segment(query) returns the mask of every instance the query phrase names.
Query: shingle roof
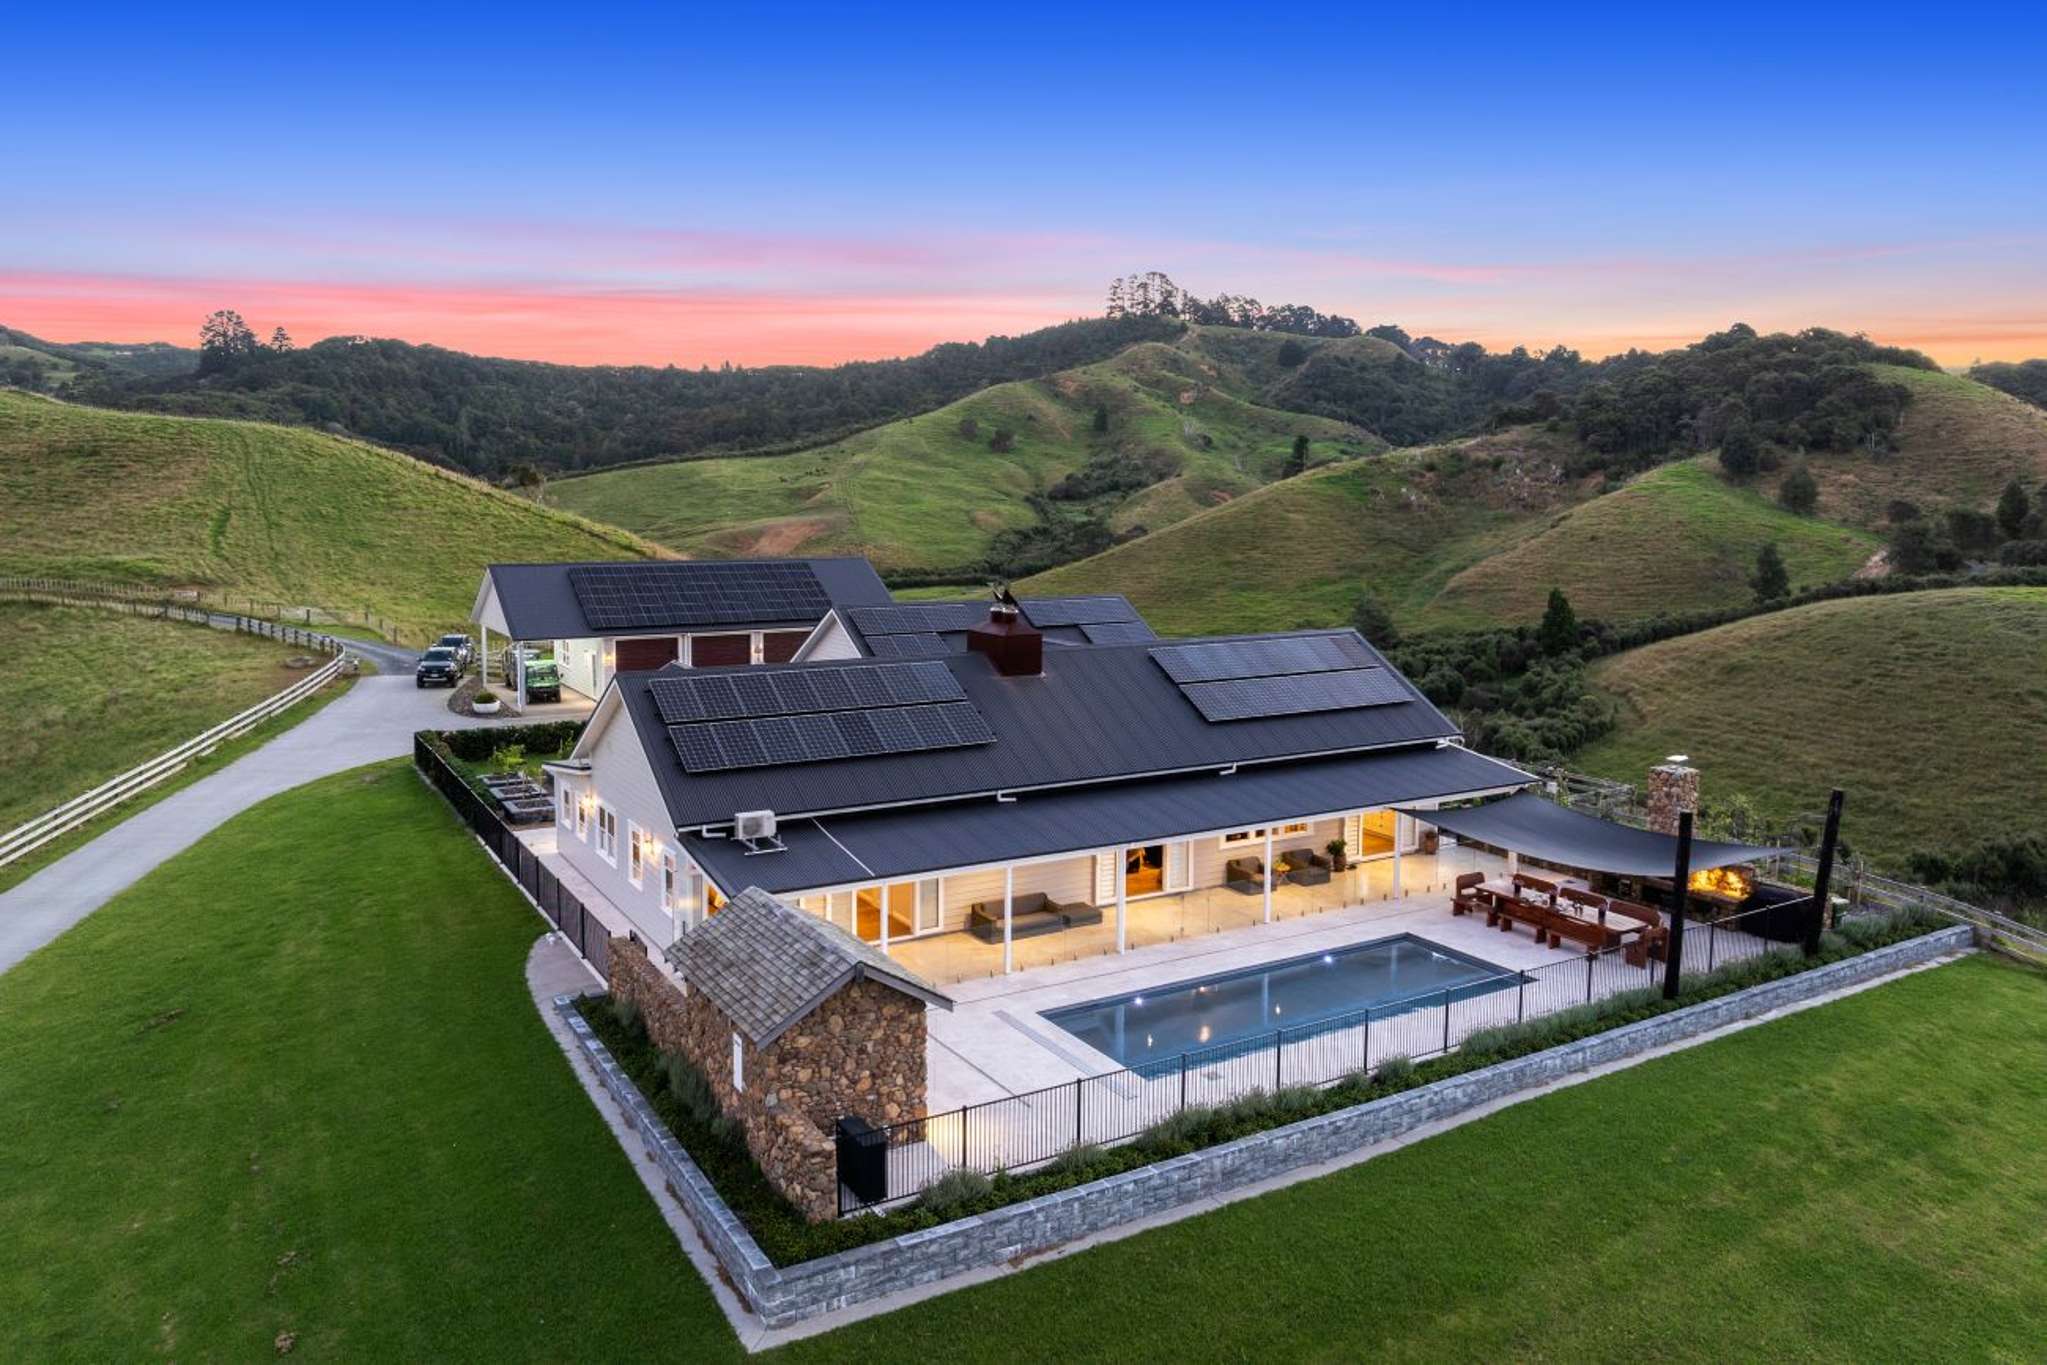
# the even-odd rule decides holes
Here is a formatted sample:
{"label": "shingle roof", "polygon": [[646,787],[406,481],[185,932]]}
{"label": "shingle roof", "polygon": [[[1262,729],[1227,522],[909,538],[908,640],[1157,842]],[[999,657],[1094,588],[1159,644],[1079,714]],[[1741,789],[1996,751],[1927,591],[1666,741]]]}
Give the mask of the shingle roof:
{"label": "shingle roof", "polygon": [[[785,818],[1225,767],[1234,764],[1381,749],[1457,737],[1457,728],[1402,678],[1406,700],[1388,705],[1212,723],[1205,720],[1140,643],[1048,650],[1042,677],[1002,677],[981,654],[950,655],[942,661],[996,734],[993,744],[690,775],[683,770],[647,688],[665,672],[620,675],[617,686],[671,814],[679,828],[729,823],[737,811],[771,809]],[[1354,632],[1297,632],[1344,635],[1374,663],[1384,663]]]}
{"label": "shingle roof", "polygon": [[687,935],[680,946],[685,980],[719,1006],[756,1048],[768,1046],[848,984],[861,979],[873,980],[941,1008],[951,1009],[950,998],[865,943],[819,917],[793,907],[760,888],[748,888]]}

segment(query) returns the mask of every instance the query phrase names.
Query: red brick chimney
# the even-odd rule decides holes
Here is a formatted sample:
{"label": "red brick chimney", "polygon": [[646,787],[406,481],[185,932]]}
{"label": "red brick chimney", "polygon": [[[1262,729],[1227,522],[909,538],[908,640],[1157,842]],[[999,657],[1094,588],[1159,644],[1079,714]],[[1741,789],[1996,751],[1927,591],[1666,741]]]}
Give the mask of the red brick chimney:
{"label": "red brick chimney", "polygon": [[967,636],[968,650],[985,654],[1001,675],[1011,677],[1042,675],[1043,669],[1043,637],[1041,632],[1024,619],[1013,599],[1004,592],[991,606],[988,620],[970,629]]}

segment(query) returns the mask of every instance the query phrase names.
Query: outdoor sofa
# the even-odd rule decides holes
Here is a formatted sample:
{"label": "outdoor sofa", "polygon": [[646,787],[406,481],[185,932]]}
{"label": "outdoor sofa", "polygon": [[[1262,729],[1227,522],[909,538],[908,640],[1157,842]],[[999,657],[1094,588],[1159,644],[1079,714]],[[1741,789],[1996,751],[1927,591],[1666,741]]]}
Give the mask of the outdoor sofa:
{"label": "outdoor sofa", "polygon": [[1330,883],[1332,876],[1331,862],[1327,857],[1305,849],[1295,849],[1279,854],[1278,871],[1289,883],[1300,886],[1319,885]]}
{"label": "outdoor sofa", "polygon": [[[1083,903],[1058,903],[1040,891],[1014,895],[1011,904],[1011,938],[1015,939],[1062,931],[1068,928],[1102,923],[1103,915],[1099,907]],[[1001,942],[1003,935],[1003,904],[997,901],[973,903],[970,911],[968,928],[973,935],[987,943]]]}
{"label": "outdoor sofa", "polygon": [[1261,858],[1249,856],[1229,860],[1226,864],[1224,883],[1227,888],[1240,894],[1253,895],[1262,894],[1265,883],[1265,869]]}

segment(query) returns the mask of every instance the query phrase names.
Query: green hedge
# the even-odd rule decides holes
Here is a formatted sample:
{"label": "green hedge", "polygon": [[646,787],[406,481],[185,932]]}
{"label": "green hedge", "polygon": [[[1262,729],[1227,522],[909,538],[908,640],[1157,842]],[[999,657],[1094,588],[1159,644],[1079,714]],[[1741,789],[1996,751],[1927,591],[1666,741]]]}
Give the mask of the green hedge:
{"label": "green hedge", "polygon": [[455,758],[472,763],[486,761],[500,748],[515,745],[525,748],[531,754],[565,753],[581,735],[585,722],[562,720],[514,726],[497,726],[429,732],[429,743]]}

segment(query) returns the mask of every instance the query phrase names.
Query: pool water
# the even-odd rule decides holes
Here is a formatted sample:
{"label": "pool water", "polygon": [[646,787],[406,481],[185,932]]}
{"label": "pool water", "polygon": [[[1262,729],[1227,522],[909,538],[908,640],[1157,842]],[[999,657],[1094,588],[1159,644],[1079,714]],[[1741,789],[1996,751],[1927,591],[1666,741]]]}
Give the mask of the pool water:
{"label": "pool water", "polygon": [[1133,1069],[1193,1052],[1217,1056],[1286,1028],[1290,1037],[1320,1022],[1342,1028],[1362,1021],[1351,1016],[1386,1005],[1421,1009],[1441,1002],[1444,990],[1461,1000],[1517,986],[1519,975],[1409,934],[1045,1012],[1043,1017],[1086,1044]]}

